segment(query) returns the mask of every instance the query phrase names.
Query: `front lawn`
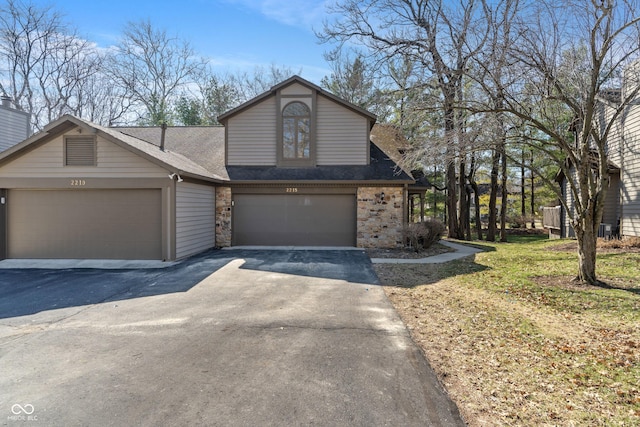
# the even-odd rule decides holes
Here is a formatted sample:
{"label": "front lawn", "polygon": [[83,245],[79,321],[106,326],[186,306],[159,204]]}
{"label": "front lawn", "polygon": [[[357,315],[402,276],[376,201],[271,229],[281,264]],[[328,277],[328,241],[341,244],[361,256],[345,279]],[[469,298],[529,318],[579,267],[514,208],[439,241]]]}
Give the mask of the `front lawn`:
{"label": "front lawn", "polygon": [[598,254],[598,275],[610,288],[580,286],[570,281],[577,271],[577,254],[564,242],[550,241],[543,237],[513,236],[510,243],[479,243],[488,251],[466,259],[439,265],[400,265],[378,264],[374,266],[385,287],[385,291],[461,411],[470,426],[499,425],[535,426],[546,425],[609,425],[628,426],[640,424],[640,253],[608,250]]}

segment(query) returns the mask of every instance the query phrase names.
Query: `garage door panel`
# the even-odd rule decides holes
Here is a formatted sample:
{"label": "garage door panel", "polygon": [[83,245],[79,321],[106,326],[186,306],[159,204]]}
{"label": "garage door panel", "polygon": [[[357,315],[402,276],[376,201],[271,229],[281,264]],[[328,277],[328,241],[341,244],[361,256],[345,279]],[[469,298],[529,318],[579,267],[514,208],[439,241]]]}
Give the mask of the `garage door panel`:
{"label": "garage door panel", "polygon": [[239,194],[234,197],[233,225],[234,245],[286,245],[309,246],[355,246],[356,196],[346,194],[334,195]]}
{"label": "garage door panel", "polygon": [[8,219],[9,223],[8,254],[9,258],[64,258],[91,259],[161,259],[161,190],[36,190],[11,190],[8,199]]}

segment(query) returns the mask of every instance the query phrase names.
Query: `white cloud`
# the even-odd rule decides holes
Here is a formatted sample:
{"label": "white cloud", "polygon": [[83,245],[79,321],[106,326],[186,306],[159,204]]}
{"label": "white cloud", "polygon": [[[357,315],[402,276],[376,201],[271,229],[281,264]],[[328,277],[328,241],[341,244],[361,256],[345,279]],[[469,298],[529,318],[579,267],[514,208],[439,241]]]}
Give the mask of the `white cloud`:
{"label": "white cloud", "polygon": [[301,27],[308,29],[312,28],[318,28],[322,23],[323,18],[326,16],[326,6],[335,2],[328,0],[227,0],[231,3],[240,4],[253,10],[257,11],[266,17],[273,20],[290,26]]}

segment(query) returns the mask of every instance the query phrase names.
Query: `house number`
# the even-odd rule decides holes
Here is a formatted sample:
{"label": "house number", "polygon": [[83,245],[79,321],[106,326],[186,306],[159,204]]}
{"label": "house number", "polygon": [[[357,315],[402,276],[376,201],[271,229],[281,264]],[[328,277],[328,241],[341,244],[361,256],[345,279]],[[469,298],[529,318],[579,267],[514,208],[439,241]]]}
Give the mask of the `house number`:
{"label": "house number", "polygon": [[70,185],[73,186],[84,186],[86,185],[86,181],[85,180],[77,179],[73,179],[70,181]]}
{"label": "house number", "polygon": [[293,188],[289,187],[291,188],[286,188],[286,193],[296,193],[298,192],[298,188]]}

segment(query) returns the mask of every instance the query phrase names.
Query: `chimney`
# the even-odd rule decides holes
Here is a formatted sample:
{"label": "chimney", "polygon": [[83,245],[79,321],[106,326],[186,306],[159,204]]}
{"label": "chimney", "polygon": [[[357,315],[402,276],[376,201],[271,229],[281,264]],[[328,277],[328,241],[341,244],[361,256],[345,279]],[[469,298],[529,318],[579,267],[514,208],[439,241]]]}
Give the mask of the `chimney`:
{"label": "chimney", "polygon": [[166,122],[163,122],[161,125],[161,136],[160,147],[161,151],[165,151],[165,137],[167,126]]}
{"label": "chimney", "polygon": [[4,94],[0,97],[1,101],[1,105],[4,107],[11,108],[12,100],[12,98],[5,94]]}

